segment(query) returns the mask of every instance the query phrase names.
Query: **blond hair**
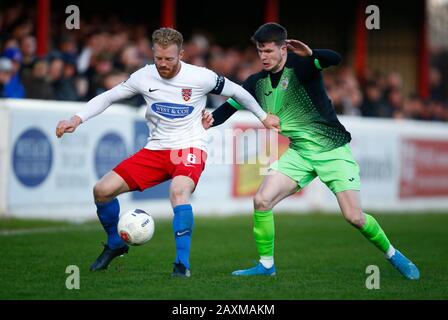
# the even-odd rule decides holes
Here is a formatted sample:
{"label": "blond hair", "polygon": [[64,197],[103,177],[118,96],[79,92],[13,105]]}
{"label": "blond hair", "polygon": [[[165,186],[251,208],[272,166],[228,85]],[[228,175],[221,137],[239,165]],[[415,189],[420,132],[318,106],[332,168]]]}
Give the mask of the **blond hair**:
{"label": "blond hair", "polygon": [[177,45],[179,49],[182,49],[183,39],[183,37],[181,33],[174,29],[170,28],[162,28],[155,30],[152,35],[152,39],[153,45],[157,44],[158,45],[164,48],[165,48],[173,44]]}

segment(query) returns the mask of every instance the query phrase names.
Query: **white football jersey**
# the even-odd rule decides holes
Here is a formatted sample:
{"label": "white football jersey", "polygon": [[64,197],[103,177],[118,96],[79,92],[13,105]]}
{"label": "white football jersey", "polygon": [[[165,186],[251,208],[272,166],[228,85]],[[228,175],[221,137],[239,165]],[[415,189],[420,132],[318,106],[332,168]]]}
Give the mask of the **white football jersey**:
{"label": "white football jersey", "polygon": [[251,111],[261,120],[266,119],[266,114],[251,95],[240,86],[208,69],[181,62],[181,68],[177,75],[170,79],[165,79],[160,76],[154,64],[145,66],[134,73],[124,82],[90,100],[82,110],[76,114],[84,122],[102,112],[114,102],[139,94],[143,95],[147,104],[146,117],[149,130],[149,137],[145,148],[153,150],[176,149],[195,147],[206,151],[206,131],[202,125],[202,112],[206,105],[207,93],[220,94],[233,97]]}
{"label": "white football jersey", "polygon": [[166,149],[178,149],[190,147],[195,147],[206,151],[206,131],[202,125],[202,112],[206,105],[206,95],[211,92],[221,93],[224,80],[211,70],[181,62],[181,67],[179,73],[171,79],[165,79],[160,76],[155,65],[148,65],[137,71],[125,82],[121,86],[137,91],[142,94],[147,104],[147,109],[145,115],[149,129],[149,136],[146,148],[155,150]]}

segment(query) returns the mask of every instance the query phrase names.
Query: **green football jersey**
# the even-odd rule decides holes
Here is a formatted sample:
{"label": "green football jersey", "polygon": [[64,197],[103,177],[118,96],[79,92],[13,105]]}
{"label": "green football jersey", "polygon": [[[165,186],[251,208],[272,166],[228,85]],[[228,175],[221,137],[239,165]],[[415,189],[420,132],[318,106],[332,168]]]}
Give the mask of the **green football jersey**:
{"label": "green football jersey", "polygon": [[[266,71],[262,71],[251,76],[243,83],[243,87],[252,94],[264,110],[278,116],[281,123],[281,134],[289,138],[291,148],[303,154],[328,151],[342,146],[351,141],[351,135],[338,120],[333,106],[326,93],[323,83],[319,61],[312,57],[304,58],[289,52],[286,63],[282,71],[274,74]],[[238,109],[242,107],[235,101],[230,98],[229,103]]]}

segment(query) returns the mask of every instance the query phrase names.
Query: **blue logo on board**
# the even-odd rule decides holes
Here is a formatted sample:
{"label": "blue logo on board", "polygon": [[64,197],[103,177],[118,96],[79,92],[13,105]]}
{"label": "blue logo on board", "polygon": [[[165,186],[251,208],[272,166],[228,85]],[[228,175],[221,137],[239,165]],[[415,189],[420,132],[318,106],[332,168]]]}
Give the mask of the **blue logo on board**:
{"label": "blue logo on board", "polygon": [[41,184],[47,177],[51,169],[53,157],[51,143],[45,134],[39,129],[35,128],[31,128],[22,133],[16,141],[14,146],[12,163],[13,161],[13,170],[18,180],[24,185],[28,187],[35,187]]}
{"label": "blue logo on board", "polygon": [[186,105],[181,104],[167,103],[164,102],[160,103],[155,103],[151,105],[151,109],[158,114],[170,119],[181,118],[183,118],[187,116],[193,112],[194,107]]}
{"label": "blue logo on board", "polygon": [[115,167],[118,164],[127,157],[127,152],[125,143],[122,137],[119,134],[111,132],[104,135],[99,141],[96,147],[95,152],[95,168],[98,178],[100,178]]}

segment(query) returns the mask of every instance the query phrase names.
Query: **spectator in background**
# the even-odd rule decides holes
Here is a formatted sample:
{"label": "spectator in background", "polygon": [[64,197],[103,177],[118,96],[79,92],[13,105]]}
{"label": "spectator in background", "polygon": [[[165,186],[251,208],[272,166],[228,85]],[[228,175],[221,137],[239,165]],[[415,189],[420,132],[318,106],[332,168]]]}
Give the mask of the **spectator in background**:
{"label": "spectator in background", "polygon": [[382,93],[380,87],[376,81],[370,79],[366,85],[364,94],[364,98],[360,108],[361,115],[367,117],[380,117],[387,114],[392,115],[389,111],[389,106],[385,104],[382,98]]}
{"label": "spectator in background", "polygon": [[206,57],[208,54],[210,45],[208,39],[204,35],[200,34],[194,34],[189,41],[184,44],[184,51],[183,60],[188,63],[193,63],[193,61],[199,61],[201,66],[202,66],[204,62],[204,67],[206,64]]}
{"label": "spectator in background", "polygon": [[142,37],[138,39],[136,43],[139,56],[142,61],[142,65],[154,63],[153,59],[153,55],[150,40],[146,37]]}
{"label": "spectator in background", "polygon": [[16,39],[12,38],[10,38],[6,40],[3,48],[5,50],[12,48],[17,48],[19,47],[19,43]]}
{"label": "spectator in background", "polygon": [[46,99],[44,100],[54,99],[55,97],[54,89],[51,82],[49,78],[49,66],[48,62],[44,59],[40,59],[35,62],[33,66],[32,75],[29,80],[25,83],[26,91],[26,98],[35,99]]}
{"label": "spectator in background", "polygon": [[123,50],[120,55],[120,61],[121,69],[125,72],[129,74],[131,74],[143,66],[143,62],[139,54],[138,49],[135,45],[127,45]]}
{"label": "spectator in background", "polygon": [[[11,97],[21,97],[28,96],[48,98],[52,96],[57,100],[86,101],[104,90],[113,79],[117,79],[117,74],[129,76],[134,70],[144,65],[153,63],[152,47],[148,35],[148,28],[146,24],[133,24],[122,21],[119,15],[107,16],[97,14],[90,17],[81,16],[82,29],[74,31],[52,29],[51,44],[57,44],[45,58],[51,63],[46,68],[41,61],[36,71],[33,64],[37,61],[35,32],[33,23],[34,15],[33,8],[21,2],[11,1],[11,5],[4,6],[0,16],[0,57],[5,52],[13,66],[12,71],[4,71],[2,75],[2,94]],[[428,102],[415,95],[404,95],[402,74],[395,72],[381,72],[377,70],[367,70],[367,81],[358,82],[351,66],[344,65],[324,74],[323,79],[328,94],[333,103],[337,114],[377,117],[447,121],[448,95],[448,50],[432,52],[431,67],[429,76],[430,88],[430,96]],[[248,76],[261,70],[262,66],[255,48],[249,45],[244,49],[227,48],[216,43],[212,36],[200,31],[195,31],[184,45],[184,61],[197,65],[207,67],[241,84]],[[222,96],[208,95],[208,107],[215,108],[223,102]],[[57,13],[53,12],[52,23],[58,20]],[[29,85],[33,91],[28,95],[25,90]],[[48,87],[48,80],[53,87],[53,95]],[[7,63],[3,62],[3,69],[8,70]],[[37,79],[46,79],[39,85]],[[134,106],[137,101],[127,101]],[[43,92],[35,91],[41,87]],[[42,72],[47,74],[40,78]],[[32,73],[38,74],[37,78]]]}
{"label": "spectator in background", "polygon": [[82,100],[81,99],[82,94],[78,91],[76,83],[77,72],[76,71],[76,60],[66,56],[63,61],[64,62],[62,72],[62,74],[57,83],[54,83],[55,93],[55,97],[57,100],[76,101]]}
{"label": "spectator in background", "polygon": [[444,95],[442,83],[442,79],[441,72],[437,69],[433,67],[430,70],[429,76],[430,90],[430,96],[431,100],[438,101],[443,101],[444,99]]}
{"label": "spectator in background", "polygon": [[21,39],[20,43],[20,47],[22,54],[22,63],[20,73],[21,81],[26,82],[29,77],[31,77],[33,65],[36,59],[36,40],[34,36],[28,35]]}
{"label": "spectator in background", "polygon": [[73,35],[69,34],[63,34],[60,41],[59,46],[59,50],[61,54],[64,59],[66,58],[75,59],[78,53],[77,43],[76,40]]}
{"label": "spectator in background", "polygon": [[99,94],[100,92],[102,77],[109,73],[113,70],[113,58],[108,52],[104,51],[93,57],[92,61],[91,66],[84,74],[88,81],[89,85],[88,98],[89,100]]}
{"label": "spectator in background", "polygon": [[446,121],[448,120],[447,115],[447,110],[444,106],[442,102],[437,100],[431,100],[429,103],[429,109],[431,110],[432,118],[431,120],[436,121]]}
{"label": "spectator in background", "polygon": [[397,72],[394,71],[389,73],[386,80],[386,91],[389,90],[402,90],[403,82],[401,75]]}
{"label": "spectator in background", "polygon": [[20,79],[19,71],[20,71],[22,60],[22,56],[19,48],[12,47],[7,49],[3,52],[3,56],[11,60],[12,64],[12,68],[10,81],[4,85],[4,96],[11,98],[25,98],[25,90]]}
{"label": "spectator in background", "polygon": [[76,78],[75,76],[74,82],[76,89],[77,94],[79,98],[79,101],[88,101],[88,94],[89,84],[87,79],[83,76],[77,76]]}
{"label": "spectator in background", "polygon": [[11,34],[12,38],[19,40],[33,33],[34,29],[34,24],[32,20],[30,19],[24,18],[19,21],[19,22],[14,28]]}
{"label": "spectator in background", "polygon": [[[128,73],[117,70],[114,70],[102,76],[101,85],[98,89],[98,92],[101,93],[111,89],[115,86],[128,79]],[[140,95],[136,95],[130,98],[122,100],[121,103],[130,105],[135,107],[139,107],[145,104],[144,98]]]}
{"label": "spectator in background", "polygon": [[396,87],[391,87],[393,88],[388,91],[386,98],[386,103],[387,101],[388,108],[384,110],[384,114],[380,114],[380,117],[395,117],[396,114],[398,118],[402,118],[403,106],[403,96],[400,90]]}
{"label": "spectator in background", "polygon": [[91,67],[92,59],[95,56],[106,50],[109,42],[107,42],[108,36],[105,32],[101,33],[93,33],[88,37],[86,45],[82,49],[77,62],[78,70],[81,74],[88,71],[89,68]]}
{"label": "spectator in background", "polygon": [[66,57],[67,65],[62,58],[56,57],[52,59],[49,65],[49,80],[53,88],[55,99],[59,100],[76,101],[79,99],[76,89],[74,78],[76,71],[76,66],[75,61],[69,59],[69,57]]}
{"label": "spectator in background", "polygon": [[13,66],[11,60],[5,57],[0,57],[0,98],[9,98],[4,91],[5,85],[7,85],[10,81],[12,74]]}
{"label": "spectator in background", "polygon": [[130,41],[128,32],[127,32],[123,30],[119,32],[114,34],[113,34],[108,37],[108,41],[107,52],[113,56],[118,56],[129,43]]}
{"label": "spectator in background", "polygon": [[344,109],[343,100],[343,94],[341,86],[336,82],[335,83],[335,84],[328,87],[327,92],[328,95],[335,110],[335,111],[338,115],[343,114]]}
{"label": "spectator in background", "polygon": [[62,80],[64,64],[63,60],[59,57],[55,57],[50,60],[49,64],[48,77],[54,88],[56,90],[60,81]]}

